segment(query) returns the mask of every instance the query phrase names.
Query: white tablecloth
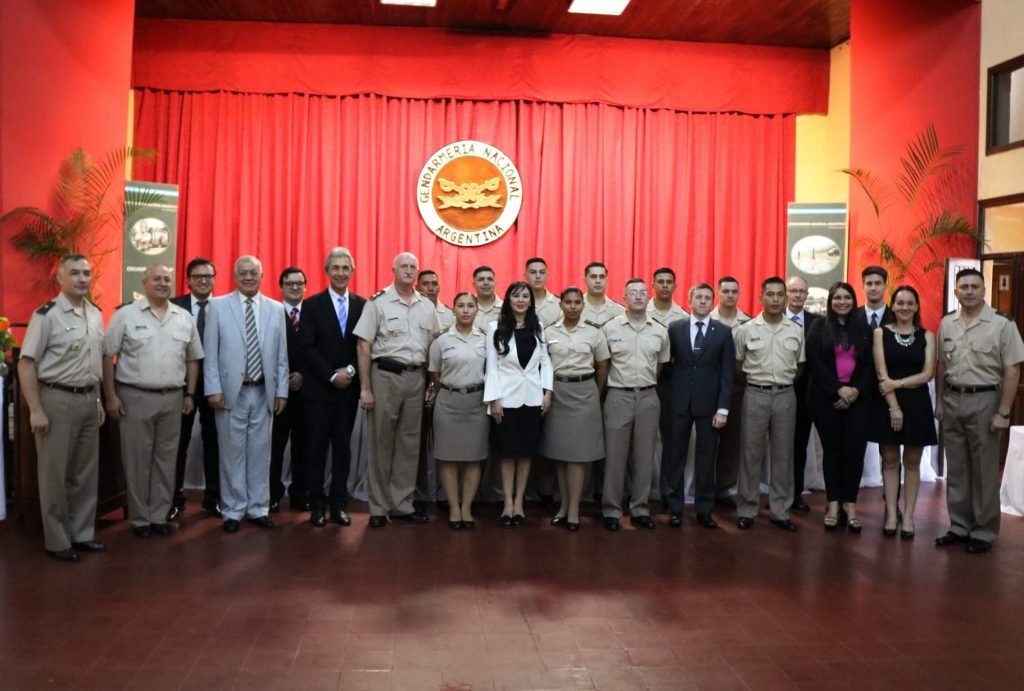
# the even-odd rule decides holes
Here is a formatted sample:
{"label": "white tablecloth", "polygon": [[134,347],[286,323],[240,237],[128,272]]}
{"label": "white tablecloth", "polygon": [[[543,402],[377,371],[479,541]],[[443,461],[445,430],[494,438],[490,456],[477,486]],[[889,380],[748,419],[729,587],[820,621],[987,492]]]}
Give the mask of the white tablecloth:
{"label": "white tablecloth", "polygon": [[1010,429],[1009,443],[1000,492],[1000,503],[1002,513],[1017,516],[1024,516],[1024,426],[1015,426]]}

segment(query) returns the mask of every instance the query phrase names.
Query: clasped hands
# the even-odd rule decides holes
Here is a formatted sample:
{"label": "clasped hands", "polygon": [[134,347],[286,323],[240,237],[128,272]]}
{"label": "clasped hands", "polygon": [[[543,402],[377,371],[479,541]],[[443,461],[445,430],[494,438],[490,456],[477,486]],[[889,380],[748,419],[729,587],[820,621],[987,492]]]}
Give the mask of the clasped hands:
{"label": "clasped hands", "polygon": [[841,386],[838,390],[837,394],[839,398],[833,405],[834,409],[839,410],[845,410],[852,406],[859,396],[859,392],[856,388],[849,386]]}

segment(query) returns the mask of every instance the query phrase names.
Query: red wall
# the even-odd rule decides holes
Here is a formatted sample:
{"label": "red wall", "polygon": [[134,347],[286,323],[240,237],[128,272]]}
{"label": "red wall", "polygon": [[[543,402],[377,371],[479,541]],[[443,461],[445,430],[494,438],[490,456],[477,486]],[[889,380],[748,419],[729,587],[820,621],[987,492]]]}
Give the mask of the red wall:
{"label": "red wall", "polygon": [[[105,0],[96,3],[77,0],[5,0],[0,3],[0,210],[6,211],[18,206],[35,205],[50,211],[49,195],[61,161],[78,145],[97,156],[126,143],[134,13],[134,0]],[[10,230],[0,240],[0,313],[14,321],[26,321],[34,308],[53,295],[52,288],[36,286],[36,282],[47,277],[48,265],[30,262],[9,244]],[[100,302],[108,316],[118,302],[120,277],[120,251],[109,255],[104,263]]]}
{"label": "red wall", "polygon": [[[962,177],[945,198],[949,208],[958,210],[969,219],[976,219],[978,110],[980,45],[980,2],[969,0],[851,0],[851,140],[850,165],[879,173],[883,179],[893,179],[898,173],[899,160],[909,141],[929,123],[935,125],[942,146],[959,145],[964,149]],[[850,202],[850,282],[859,289],[861,268],[870,262],[857,247],[858,237],[874,234],[876,226],[872,209],[857,185],[851,179]],[[929,273],[927,285],[917,287],[922,296],[923,316],[928,327],[935,328],[942,313],[942,270]],[[975,245],[969,240],[948,245],[945,253],[960,256],[974,256]],[[898,207],[890,211],[886,227],[900,226],[903,220]]]}

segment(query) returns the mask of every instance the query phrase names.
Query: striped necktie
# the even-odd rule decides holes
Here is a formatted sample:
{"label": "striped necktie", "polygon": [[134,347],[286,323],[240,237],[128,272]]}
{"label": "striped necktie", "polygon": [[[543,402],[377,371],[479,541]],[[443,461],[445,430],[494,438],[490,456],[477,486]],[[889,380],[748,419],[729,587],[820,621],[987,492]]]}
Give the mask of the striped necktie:
{"label": "striped necktie", "polygon": [[344,338],[347,322],[347,303],[346,296],[340,296],[337,298],[338,306],[338,318],[341,334]]}
{"label": "striped necktie", "polygon": [[263,370],[261,362],[259,339],[253,307],[253,300],[250,298],[246,300],[245,319],[246,363],[246,381],[257,382],[263,379]]}

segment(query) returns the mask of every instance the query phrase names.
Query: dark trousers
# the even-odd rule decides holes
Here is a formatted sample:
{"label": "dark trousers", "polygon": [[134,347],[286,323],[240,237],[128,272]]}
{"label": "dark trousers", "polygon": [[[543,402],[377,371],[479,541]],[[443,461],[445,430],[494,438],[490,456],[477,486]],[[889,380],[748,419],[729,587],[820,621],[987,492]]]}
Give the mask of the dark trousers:
{"label": "dark trousers", "polygon": [[291,444],[291,482],[287,492],[293,501],[306,501],[308,492],[307,475],[308,455],[306,437],[305,407],[301,398],[296,392],[292,392],[285,410],[274,418],[272,430],[270,472],[269,484],[271,502],[279,502],[285,494],[285,488],[282,477],[283,473],[283,457],[290,438]]}
{"label": "dark trousers", "polygon": [[662,469],[668,486],[668,506],[670,513],[682,513],[685,505],[685,484],[684,473],[687,460],[691,430],[695,427],[697,432],[695,450],[694,479],[694,494],[697,513],[708,513],[712,510],[716,495],[716,478],[715,467],[718,442],[718,432],[713,426],[713,415],[694,417],[688,412],[684,414],[672,413],[671,446],[673,453],[669,466]]}
{"label": "dark trousers", "polygon": [[813,396],[810,401],[814,411],[814,420],[823,448],[823,469],[827,501],[856,502],[863,473],[870,405],[861,397],[849,409],[842,411],[834,409],[831,401],[823,396]]}
{"label": "dark trousers", "polygon": [[206,508],[212,508],[220,501],[219,460],[218,440],[214,412],[204,395],[198,390],[195,399],[195,405],[191,413],[181,416],[181,430],[176,458],[174,504],[180,507],[186,505],[183,489],[188,449],[195,419],[198,413],[201,431],[205,488],[202,505]]}
{"label": "dark trousers", "polygon": [[671,490],[669,480],[669,469],[673,463],[673,425],[673,415],[671,407],[670,394],[671,366],[666,364],[660,373],[656,389],[658,395],[660,407],[659,430],[661,442],[661,450],[659,484],[660,496],[663,502],[667,501]]}
{"label": "dark trousers", "polygon": [[[308,450],[308,463],[306,468],[308,481],[309,500],[313,508],[323,510],[328,504],[331,510],[345,509],[349,500],[348,481],[351,463],[350,442],[358,406],[358,400],[345,400],[326,402],[306,400],[305,412]],[[328,495],[324,493],[327,447],[331,447],[331,482]]]}
{"label": "dark trousers", "polygon": [[807,457],[807,449],[813,424],[811,413],[804,394],[797,390],[796,419],[794,441],[794,461],[793,465],[794,477],[794,499],[800,498],[804,489],[805,470]]}

